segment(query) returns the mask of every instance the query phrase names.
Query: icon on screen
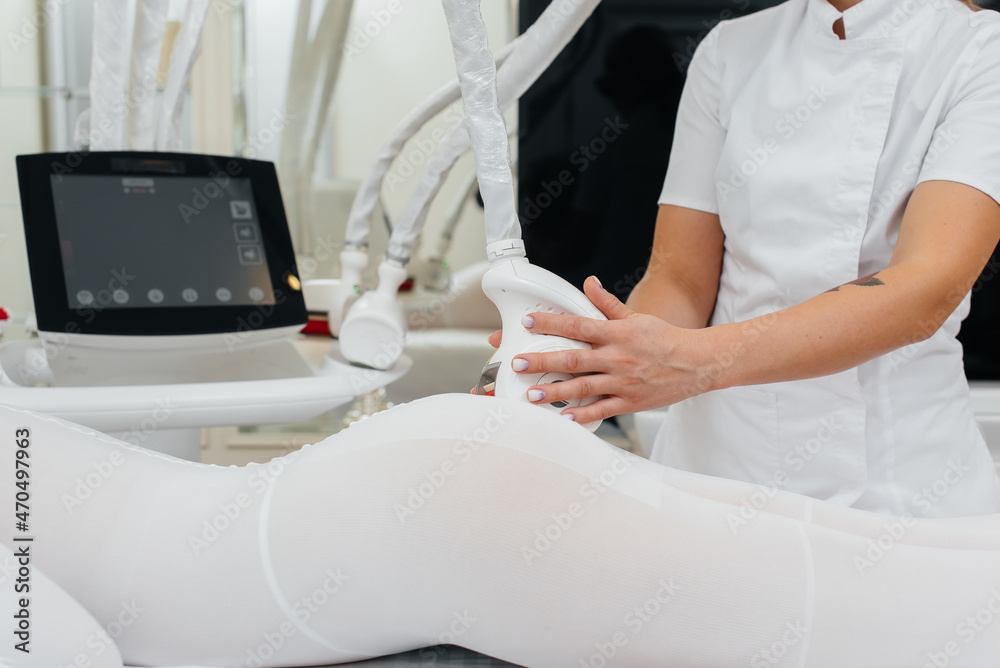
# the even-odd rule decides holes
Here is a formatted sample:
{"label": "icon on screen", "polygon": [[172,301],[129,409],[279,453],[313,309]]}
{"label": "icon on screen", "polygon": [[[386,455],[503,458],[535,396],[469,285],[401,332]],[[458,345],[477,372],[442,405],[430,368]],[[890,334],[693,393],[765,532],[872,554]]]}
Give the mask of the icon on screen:
{"label": "icon on screen", "polygon": [[77,293],[76,297],[79,304],[84,306],[88,306],[94,302],[94,295],[88,290],[82,290]]}
{"label": "icon on screen", "polygon": [[263,300],[265,295],[264,290],[256,286],[249,289],[248,295],[253,302],[259,302]]}
{"label": "icon on screen", "polygon": [[249,200],[232,200],[230,202],[231,214],[233,219],[252,219],[254,214]]}
{"label": "icon on screen", "polygon": [[235,237],[238,243],[254,243],[258,241],[257,230],[255,223],[234,223],[234,231]]}
{"label": "icon on screen", "polygon": [[150,290],[147,294],[148,299],[151,303],[158,304],[163,302],[165,295],[161,290],[155,288]]}
{"label": "icon on screen", "polygon": [[198,294],[196,290],[192,288],[187,288],[182,291],[182,297],[185,301],[189,303],[195,303],[198,299]]}
{"label": "icon on screen", "polygon": [[215,294],[218,301],[225,303],[230,301],[232,297],[231,291],[225,287],[221,287],[217,289]]}
{"label": "icon on screen", "polygon": [[238,250],[240,262],[243,265],[261,265],[263,262],[263,256],[261,247],[258,245],[239,245]]}
{"label": "icon on screen", "polygon": [[126,290],[122,289],[118,289],[113,292],[112,297],[116,304],[123,305],[129,302],[130,296]]}

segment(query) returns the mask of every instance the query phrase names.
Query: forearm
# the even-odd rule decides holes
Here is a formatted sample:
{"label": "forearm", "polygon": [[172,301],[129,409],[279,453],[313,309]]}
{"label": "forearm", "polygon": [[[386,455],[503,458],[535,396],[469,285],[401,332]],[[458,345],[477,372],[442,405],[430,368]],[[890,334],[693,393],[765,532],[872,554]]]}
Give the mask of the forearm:
{"label": "forearm", "polygon": [[947,286],[928,278],[917,263],[896,265],[877,273],[875,281],[848,284],[792,307],[743,322],[718,326],[705,331],[706,345],[700,347],[706,383],[711,389],[813,378],[847,370],[903,346],[924,340],[934,334],[960,302],[971,286],[958,283]]}
{"label": "forearm", "polygon": [[676,326],[688,329],[698,329],[706,327],[714,305],[714,298],[710,304],[705,299],[699,300],[696,294],[677,280],[665,277],[655,278],[646,277],[635,287],[628,300],[627,305],[636,312],[655,316]]}
{"label": "forearm", "polygon": [[647,271],[630,296],[628,306],[636,312],[651,315],[678,327],[689,329],[700,329],[706,327],[715,304],[724,249],[724,235],[718,215],[680,207],[660,205],[655,236]]}

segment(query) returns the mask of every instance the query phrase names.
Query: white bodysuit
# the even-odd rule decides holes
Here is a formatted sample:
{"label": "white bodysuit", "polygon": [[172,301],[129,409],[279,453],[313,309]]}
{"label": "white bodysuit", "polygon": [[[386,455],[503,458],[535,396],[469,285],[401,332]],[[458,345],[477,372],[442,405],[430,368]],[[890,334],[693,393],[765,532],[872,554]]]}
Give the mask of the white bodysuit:
{"label": "white bodysuit", "polygon": [[[390,409],[320,443],[266,464],[224,468],[173,459],[49,418],[0,406],[0,624],[0,665],[38,668],[144,666],[292,666],[323,665],[449,642],[529,667],[850,667],[911,668],[945,660],[950,668],[984,668],[1000,657],[1000,516],[941,520],[884,517],[784,492],[770,493],[750,484],[676,471],[621,452],[569,421],[525,403],[465,395],[441,395]],[[30,610],[30,655],[15,650],[17,613]],[[17,510],[16,494],[24,492],[30,511]],[[24,577],[31,591],[14,594]]]}
{"label": "white bodysuit", "polygon": [[[791,306],[889,266],[907,201],[917,184],[932,180],[958,181],[1000,198],[1000,15],[993,11],[973,12],[956,0],[866,0],[843,13],[846,40],[839,40],[831,27],[841,15],[827,0],[791,0],[771,9],[718,25],[700,46],[691,64],[661,202],[718,214],[725,234],[723,266],[712,325],[745,321]],[[955,337],[969,308],[969,295],[932,337],[841,373],[815,379],[726,389],[698,396],[671,408],[652,457],[658,462],[692,471],[754,482],[876,512],[932,517],[984,514],[1000,511],[1000,484],[971,409],[960,344]],[[759,336],[768,336],[765,317]]]}

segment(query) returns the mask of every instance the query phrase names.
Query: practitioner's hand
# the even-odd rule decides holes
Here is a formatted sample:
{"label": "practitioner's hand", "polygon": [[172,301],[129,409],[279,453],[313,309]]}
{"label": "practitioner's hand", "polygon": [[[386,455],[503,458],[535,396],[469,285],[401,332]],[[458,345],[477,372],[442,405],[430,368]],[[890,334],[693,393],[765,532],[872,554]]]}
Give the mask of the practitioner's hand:
{"label": "practitioner's hand", "polygon": [[[659,318],[634,312],[602,287],[596,278],[592,277],[585,282],[584,291],[591,300],[610,320],[604,321],[575,316],[534,313],[530,331],[541,334],[550,334],[590,343],[594,349],[518,355],[512,362],[514,370],[522,373],[559,372],[575,374],[591,373],[566,382],[534,386],[528,392],[531,403],[545,403],[603,395],[602,399],[586,407],[564,410],[563,414],[582,424],[617,415],[665,406],[712,389],[709,378],[703,372],[711,358],[705,330],[682,329]],[[527,360],[527,368],[518,369],[517,360]]]}

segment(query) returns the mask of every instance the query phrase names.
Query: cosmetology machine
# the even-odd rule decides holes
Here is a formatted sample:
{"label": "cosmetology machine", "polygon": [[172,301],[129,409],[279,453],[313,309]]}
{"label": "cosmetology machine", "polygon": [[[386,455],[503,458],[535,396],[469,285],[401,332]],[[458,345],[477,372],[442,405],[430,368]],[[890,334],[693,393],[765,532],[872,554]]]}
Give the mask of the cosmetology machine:
{"label": "cosmetology machine", "polygon": [[0,345],[0,402],[55,415],[185,458],[198,459],[198,427],[304,421],[400,378],[409,365],[405,358],[385,372],[353,366],[339,356],[335,341],[326,354],[307,359],[295,337],[307,318],[275,170],[271,163],[236,158],[168,153],[99,152],[19,156],[17,161],[39,337]]}
{"label": "cosmetology machine", "polygon": [[[179,149],[185,96],[211,0],[190,0],[172,46],[166,82],[158,93],[149,73],[158,71],[170,3],[141,1],[130,14],[129,3],[118,0],[95,0],[89,112],[77,122],[82,151],[19,157],[17,164],[39,339],[9,341],[0,347],[0,402],[65,418],[169,454],[198,460],[200,427],[305,421],[398,379],[410,368],[407,357],[381,371],[351,365],[338,354],[336,343],[318,345],[295,338],[307,319],[285,213],[273,164],[237,158],[169,153]],[[324,24],[328,31],[345,24],[351,3],[335,2]]]}

